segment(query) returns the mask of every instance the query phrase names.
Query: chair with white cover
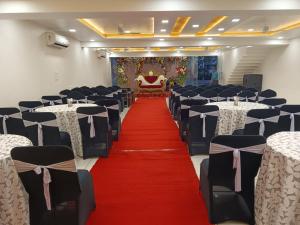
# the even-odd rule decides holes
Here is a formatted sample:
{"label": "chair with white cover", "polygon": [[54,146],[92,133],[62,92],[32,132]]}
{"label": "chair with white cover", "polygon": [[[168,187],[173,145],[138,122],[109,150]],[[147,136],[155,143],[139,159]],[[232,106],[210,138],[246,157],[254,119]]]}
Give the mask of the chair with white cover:
{"label": "chair with white cover", "polygon": [[34,112],[36,109],[44,106],[42,102],[40,101],[20,101],[18,105],[19,105],[19,110],[20,108],[21,113],[26,112]]}
{"label": "chair with white cover", "polygon": [[85,225],[91,211],[95,209],[95,203],[93,183],[91,174],[86,170],[77,170],[75,164],[73,152],[71,149],[65,146],[45,146],[41,147],[19,147],[12,149],[11,154],[14,164],[25,189],[29,196],[30,225],[56,225],[60,224],[69,225]]}
{"label": "chair with white cover", "polygon": [[108,112],[110,127],[111,125],[113,139],[117,141],[118,140],[121,129],[121,124],[120,111],[119,104],[118,100],[112,99],[103,99],[95,102],[95,104],[96,104],[100,106],[105,106]]}
{"label": "chair with white cover", "polygon": [[244,136],[245,135],[260,135],[266,137],[266,138],[273,134],[278,132],[279,131],[278,120],[279,122],[280,110],[278,109],[253,109],[248,112],[247,115],[245,123],[245,127],[243,131]]}
{"label": "chair with white cover", "polygon": [[12,134],[24,136],[27,136],[26,130],[23,123],[22,116],[19,109],[15,108],[0,108],[0,134]]}
{"label": "chair with white cover", "polygon": [[189,119],[188,123],[189,125],[187,131],[187,140],[189,152],[190,155],[203,154],[207,154],[209,149],[209,145],[211,140],[215,135],[217,123],[219,115],[219,110],[218,106],[212,105],[205,105],[201,106],[195,105],[190,107],[189,114]]}
{"label": "chair with white cover", "polygon": [[282,106],[286,104],[287,100],[286,102],[286,99],[282,98],[268,98],[270,99],[265,99],[259,102],[262,104],[268,105],[269,107],[273,109],[277,108],[281,108]]}
{"label": "chair with white cover", "polygon": [[275,98],[277,95],[276,91],[275,91],[271,89],[267,89],[259,93],[258,98],[258,102],[260,102],[265,99],[271,98]]}
{"label": "chair with white cover", "polygon": [[50,106],[63,104],[62,98],[59,96],[54,95],[52,96],[43,96],[42,95],[41,100],[45,107],[46,106]]}
{"label": "chair with white cover", "polygon": [[26,128],[27,136],[30,139],[34,146],[55,145],[62,145],[71,146],[70,135],[66,132],[60,132],[58,127],[56,115],[54,113],[46,112],[24,112],[22,115],[23,121]]}
{"label": "chair with white cover", "polygon": [[285,105],[280,108],[280,116],[278,124],[280,132],[281,131],[289,131],[293,132],[296,131],[300,131],[300,105]]}
{"label": "chair with white cover", "polygon": [[96,106],[92,107],[81,107],[77,108],[77,115],[81,133],[82,138],[83,154],[83,159],[94,157],[98,157],[100,156],[104,157],[108,157],[110,149],[112,145],[112,131],[110,126],[109,121],[107,109],[103,106]]}
{"label": "chair with white cover", "polygon": [[261,136],[242,136],[222,135],[212,139],[209,152],[209,159],[202,160],[200,172],[200,190],[204,198],[206,206],[208,210],[210,222],[214,224],[220,223],[231,220],[244,222],[251,225],[255,225],[254,212],[254,201],[255,179],[260,166],[262,156],[266,147],[266,139]]}
{"label": "chair with white cover", "polygon": [[198,106],[205,105],[207,102],[207,100],[201,99],[194,99],[193,97],[185,99],[185,97],[181,96],[182,100],[183,99],[180,103],[180,106],[178,114],[178,120],[179,132],[182,140],[186,140],[187,132],[187,130],[189,126],[189,109],[192,107],[190,106],[200,105]]}
{"label": "chair with white cover", "polygon": [[255,92],[248,90],[244,90],[240,92],[238,96],[239,96],[239,101],[248,102],[256,102],[256,100],[257,96],[256,96]]}

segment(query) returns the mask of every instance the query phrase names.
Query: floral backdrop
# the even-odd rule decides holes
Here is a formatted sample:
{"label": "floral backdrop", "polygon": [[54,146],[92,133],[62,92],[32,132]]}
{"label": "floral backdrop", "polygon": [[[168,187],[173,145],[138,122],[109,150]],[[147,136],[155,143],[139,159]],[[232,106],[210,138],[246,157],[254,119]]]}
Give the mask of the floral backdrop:
{"label": "floral backdrop", "polygon": [[151,70],[154,75],[164,75],[171,82],[176,82],[181,85],[193,83],[201,81],[211,80],[217,71],[218,61],[218,56],[204,56],[190,57],[184,56],[182,57],[121,57],[111,58],[112,75],[112,79],[113,85],[117,85],[123,87],[129,87],[134,89],[136,87],[135,78],[139,75],[148,75]]}

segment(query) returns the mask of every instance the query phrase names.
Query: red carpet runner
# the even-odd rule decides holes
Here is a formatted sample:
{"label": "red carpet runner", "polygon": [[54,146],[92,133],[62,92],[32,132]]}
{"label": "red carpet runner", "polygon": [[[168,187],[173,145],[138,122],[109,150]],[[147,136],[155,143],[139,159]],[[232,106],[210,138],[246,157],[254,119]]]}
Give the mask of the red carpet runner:
{"label": "red carpet runner", "polygon": [[165,98],[139,98],[127,114],[122,126],[122,130],[120,140],[114,144],[108,159],[99,159],[91,171],[93,176],[95,189],[97,208],[92,214],[89,219],[88,225],[202,225],[209,224],[208,221],[207,211],[201,196],[198,190],[199,183],[185,145],[180,139],[177,128],[171,117],[166,105]]}

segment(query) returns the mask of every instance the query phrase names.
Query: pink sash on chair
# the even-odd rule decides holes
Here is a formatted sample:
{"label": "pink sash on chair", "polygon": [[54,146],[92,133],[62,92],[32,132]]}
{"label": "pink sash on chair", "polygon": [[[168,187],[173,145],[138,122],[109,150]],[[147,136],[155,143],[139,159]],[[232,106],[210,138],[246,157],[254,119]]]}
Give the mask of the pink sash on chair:
{"label": "pink sash on chair", "polygon": [[8,133],[7,129],[6,120],[10,118],[19,119],[21,119],[21,115],[18,111],[18,113],[16,113],[8,115],[0,115],[0,118],[4,118],[2,120],[3,133],[6,134]]}
{"label": "pink sash on chair", "polygon": [[256,123],[257,121],[260,125],[259,130],[259,135],[263,136],[265,131],[265,126],[264,122],[267,122],[278,123],[279,117],[280,116],[275,116],[267,118],[263,118],[261,119],[247,116],[246,120],[246,124]]}

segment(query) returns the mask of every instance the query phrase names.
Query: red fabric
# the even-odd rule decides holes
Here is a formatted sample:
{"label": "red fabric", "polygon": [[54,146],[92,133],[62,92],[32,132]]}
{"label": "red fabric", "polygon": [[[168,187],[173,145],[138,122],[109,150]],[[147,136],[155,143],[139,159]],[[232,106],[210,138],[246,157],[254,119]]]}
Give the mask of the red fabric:
{"label": "red fabric", "polygon": [[144,76],[144,78],[147,82],[152,83],[154,83],[158,78],[158,76]]}
{"label": "red fabric", "polygon": [[122,126],[122,131],[119,141],[115,142],[108,159],[99,159],[91,171],[93,175],[97,207],[89,218],[88,225],[204,225],[209,224],[207,212],[201,195],[198,189],[199,183],[185,145],[180,139],[177,128],[166,106],[165,97],[155,97],[153,98],[139,98],[134,104],[127,114]]}
{"label": "red fabric", "polygon": [[138,87],[143,88],[160,88],[163,86],[161,85],[141,85]]}

